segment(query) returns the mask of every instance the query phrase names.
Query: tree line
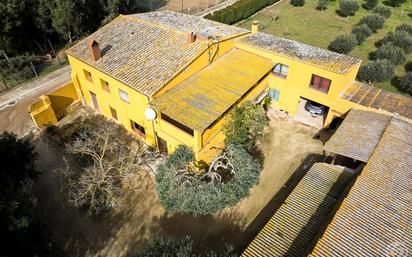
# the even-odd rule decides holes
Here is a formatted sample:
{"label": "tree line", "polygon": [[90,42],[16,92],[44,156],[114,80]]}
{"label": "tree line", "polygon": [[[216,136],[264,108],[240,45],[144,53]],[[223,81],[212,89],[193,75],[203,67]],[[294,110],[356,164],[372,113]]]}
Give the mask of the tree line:
{"label": "tree line", "polygon": [[142,1],[136,0],[2,0],[0,3],[0,48],[1,58],[20,55],[27,53],[44,54],[48,48],[48,39],[50,39],[56,44],[64,45],[84,35],[92,32],[110,21],[121,13],[134,13],[144,11],[140,6]]}

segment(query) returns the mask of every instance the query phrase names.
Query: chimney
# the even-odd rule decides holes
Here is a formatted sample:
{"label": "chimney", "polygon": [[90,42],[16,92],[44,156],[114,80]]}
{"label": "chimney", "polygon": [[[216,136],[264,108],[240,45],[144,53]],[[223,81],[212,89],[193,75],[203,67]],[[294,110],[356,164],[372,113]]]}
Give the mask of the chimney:
{"label": "chimney", "polygon": [[259,22],[258,20],[254,20],[252,23],[252,27],[251,30],[252,34],[254,34],[258,32],[259,32]]}
{"label": "chimney", "polygon": [[194,43],[196,39],[196,34],[193,32],[189,32],[187,35],[187,41],[190,45],[190,43]]}
{"label": "chimney", "polygon": [[90,39],[87,44],[89,50],[90,56],[93,61],[98,61],[101,57],[101,52],[99,47],[99,43],[93,39]]}

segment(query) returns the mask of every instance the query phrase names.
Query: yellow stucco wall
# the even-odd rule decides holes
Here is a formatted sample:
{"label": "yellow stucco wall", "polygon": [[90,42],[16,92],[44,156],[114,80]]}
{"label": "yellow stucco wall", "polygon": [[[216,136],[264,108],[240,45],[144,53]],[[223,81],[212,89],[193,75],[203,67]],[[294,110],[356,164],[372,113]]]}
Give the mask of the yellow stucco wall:
{"label": "yellow stucco wall", "polygon": [[39,101],[36,102],[29,107],[29,113],[33,121],[37,127],[41,127],[50,124],[56,124],[60,119],[66,115],[70,106],[78,100],[78,96],[75,88],[73,83],[70,82],[50,94],[41,96]]}
{"label": "yellow stucco wall", "polygon": [[[275,106],[286,111],[293,117],[296,113],[300,97],[306,98],[315,101],[332,109],[338,108],[343,109],[335,106],[341,103],[337,101],[341,92],[352,84],[356,77],[360,64],[355,66],[346,74],[340,74],[333,72],[289,58],[283,57],[267,51],[256,49],[244,44],[237,44],[236,47],[243,49],[270,59],[277,63],[285,64],[289,67],[287,77],[283,78],[273,75],[270,76],[269,81],[269,87],[279,90],[280,94],[279,101],[274,103]],[[313,74],[332,80],[328,93],[323,92],[312,88],[309,86]]]}

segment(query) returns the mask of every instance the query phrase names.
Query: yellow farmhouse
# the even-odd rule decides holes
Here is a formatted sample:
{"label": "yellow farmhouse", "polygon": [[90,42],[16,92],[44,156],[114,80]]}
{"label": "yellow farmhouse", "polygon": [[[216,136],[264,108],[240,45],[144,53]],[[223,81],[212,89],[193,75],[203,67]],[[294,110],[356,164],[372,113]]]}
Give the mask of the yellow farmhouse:
{"label": "yellow farmhouse", "polygon": [[192,16],[169,11],[161,11],[131,15],[121,15],[71,48],[67,52],[72,71],[72,79],[81,101],[103,115],[113,119],[148,144],[170,154],[180,143],[193,149],[197,159],[209,162],[221,147],[224,139],[221,129],[231,108],[245,101],[261,102],[267,95],[273,99],[273,105],[293,115],[297,115],[299,103],[302,99],[316,102],[326,108],[322,126],[328,126],[334,118],[339,118],[355,106],[398,114],[412,119],[411,99],[359,83],[355,80],[361,61],[356,58],[343,55],[260,32],[256,21],[251,31]]}

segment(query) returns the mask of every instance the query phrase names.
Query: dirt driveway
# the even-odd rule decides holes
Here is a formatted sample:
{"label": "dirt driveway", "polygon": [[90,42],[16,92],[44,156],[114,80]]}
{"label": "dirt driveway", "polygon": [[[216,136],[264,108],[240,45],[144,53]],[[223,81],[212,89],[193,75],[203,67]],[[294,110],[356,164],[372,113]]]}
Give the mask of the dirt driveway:
{"label": "dirt driveway", "polygon": [[196,247],[202,249],[206,248],[221,249],[227,244],[232,244],[239,253],[243,250],[265,224],[297,182],[305,173],[313,161],[321,159],[322,149],[322,142],[314,138],[317,130],[287,119],[284,115],[272,113],[270,126],[260,147],[264,154],[264,165],[259,184],[252,189],[250,197],[244,200],[234,207],[226,210],[218,215],[200,216],[196,217],[165,212],[157,198],[154,186],[151,182],[147,188],[138,193],[131,191],[126,191],[121,210],[109,217],[91,218],[85,213],[68,206],[60,191],[60,187],[52,173],[57,169],[63,158],[61,148],[41,140],[36,141],[36,148],[40,153],[39,168],[44,171],[44,175],[36,187],[40,205],[44,208],[54,230],[63,246],[74,256],[131,256],[142,247],[146,245],[150,238],[161,236],[181,237],[189,235],[193,238]]}

